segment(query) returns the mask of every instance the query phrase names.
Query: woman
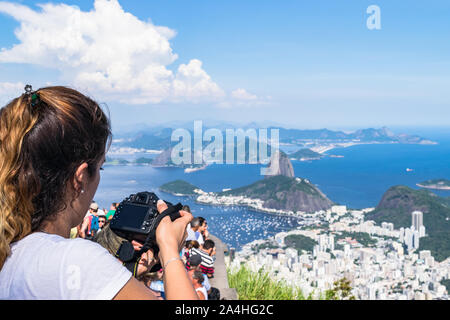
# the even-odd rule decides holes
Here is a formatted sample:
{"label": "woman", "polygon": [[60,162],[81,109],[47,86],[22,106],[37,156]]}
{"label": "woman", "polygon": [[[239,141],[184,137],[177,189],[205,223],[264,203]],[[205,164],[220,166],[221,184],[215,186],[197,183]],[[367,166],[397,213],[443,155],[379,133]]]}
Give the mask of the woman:
{"label": "woman", "polygon": [[[155,299],[154,295],[106,250],[97,244],[83,239],[69,239],[70,229],[81,223],[97,189],[107,146],[111,136],[109,120],[96,102],[72,89],[64,87],[46,87],[33,92],[27,85],[26,92],[0,110],[0,299]],[[165,292],[168,299],[198,299],[179,255],[185,236],[186,225],[192,220],[192,215],[180,210],[181,217],[173,222],[166,216],[156,230],[156,240],[160,249],[159,258],[164,269]],[[168,207],[162,200],[157,205],[159,213]]]}

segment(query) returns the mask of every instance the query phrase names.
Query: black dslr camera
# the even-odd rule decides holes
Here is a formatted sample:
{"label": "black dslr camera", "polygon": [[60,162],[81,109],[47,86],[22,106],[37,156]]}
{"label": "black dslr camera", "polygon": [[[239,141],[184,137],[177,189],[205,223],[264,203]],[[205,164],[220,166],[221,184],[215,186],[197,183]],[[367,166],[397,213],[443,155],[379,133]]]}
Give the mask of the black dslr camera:
{"label": "black dslr camera", "polygon": [[148,192],[138,192],[140,193],[130,195],[120,203],[110,223],[111,230],[117,235],[130,241],[135,240],[143,243],[146,247],[154,250],[156,255],[158,250],[156,243],[156,230],[162,218],[169,215],[173,221],[181,216],[179,212],[183,206],[179,203],[174,206],[169,202],[165,201],[168,207],[164,212],[159,213],[157,209],[157,202],[159,199],[154,193]]}

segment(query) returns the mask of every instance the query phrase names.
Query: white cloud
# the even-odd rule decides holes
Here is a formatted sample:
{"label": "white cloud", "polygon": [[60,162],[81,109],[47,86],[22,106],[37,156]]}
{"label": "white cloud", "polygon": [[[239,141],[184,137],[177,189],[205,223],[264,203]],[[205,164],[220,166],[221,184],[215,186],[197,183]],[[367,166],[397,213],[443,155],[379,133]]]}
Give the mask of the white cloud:
{"label": "white cloud", "polygon": [[25,86],[23,83],[19,82],[14,83],[12,82],[0,82],[0,107],[3,107],[6,103],[20,95],[25,92],[24,88]]}
{"label": "white cloud", "polygon": [[0,52],[0,63],[27,63],[59,70],[61,74],[61,80],[87,92],[91,95],[110,101],[118,100],[125,103],[140,104],[166,102],[185,102],[216,101],[226,96],[223,91],[202,68],[202,62],[194,58],[187,64],[180,64],[176,72],[167,68],[177,60],[178,55],[174,53],[169,42],[176,34],[174,30],[161,26],[156,26],[150,21],[145,22],[124,11],[117,0],[95,0],[93,11],[85,12],[76,7],[63,4],[39,4],[41,10],[35,11],[24,5],[0,1],[0,11],[11,16],[21,24],[14,34],[20,42],[10,48],[2,48]]}
{"label": "white cloud", "polygon": [[258,99],[256,95],[248,93],[245,89],[240,88],[235,90],[231,93],[232,98],[239,100],[248,101],[254,101]]}
{"label": "white cloud", "polygon": [[226,100],[219,103],[218,106],[222,108],[245,107],[249,107],[266,106],[270,105],[271,96],[264,97],[260,97],[254,94],[250,93],[244,89],[239,88],[231,92],[230,97]]}

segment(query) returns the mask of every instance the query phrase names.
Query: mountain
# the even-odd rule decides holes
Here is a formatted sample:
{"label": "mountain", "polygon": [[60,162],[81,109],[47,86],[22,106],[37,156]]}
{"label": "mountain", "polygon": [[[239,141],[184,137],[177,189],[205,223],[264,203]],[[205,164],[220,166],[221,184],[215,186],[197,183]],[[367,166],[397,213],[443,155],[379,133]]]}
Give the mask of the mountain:
{"label": "mountain", "polygon": [[291,162],[288,157],[284,152],[278,150],[273,153],[273,154],[268,165],[266,177],[274,176],[276,175],[280,175],[292,178],[296,175],[294,175],[294,170]]}
{"label": "mountain", "polygon": [[334,131],[326,129],[310,130],[287,129],[281,128],[279,130],[280,142],[285,143],[298,143],[304,141],[312,140],[334,142],[357,141],[367,143],[392,143],[415,144],[433,144],[434,142],[415,135],[399,134],[395,134],[386,127],[378,129],[371,128],[358,130],[354,132],[348,133],[341,131]]}
{"label": "mountain", "polygon": [[185,181],[181,180],[177,180],[175,181],[169,182],[159,187],[160,190],[167,193],[178,195],[191,196],[196,195],[196,194],[195,190],[199,189],[199,188]]}
{"label": "mountain", "polygon": [[415,190],[405,186],[394,186],[387,190],[380,201],[375,210],[366,215],[366,220],[373,220],[378,223],[384,222],[390,222],[394,224],[395,228],[405,227],[410,227],[412,223],[411,213],[417,210],[423,212],[423,223],[426,229],[428,236],[420,239],[420,250],[430,249],[433,255],[438,261],[443,260],[450,256],[450,198],[440,197],[433,193],[427,190]]}
{"label": "mountain", "polygon": [[161,153],[154,159],[153,158],[152,166],[157,167],[161,167],[172,166],[176,165],[172,162],[171,156],[172,148],[168,148]]}
{"label": "mountain", "polygon": [[281,175],[267,177],[250,185],[218,193],[217,196],[243,196],[247,198],[264,200],[264,207],[271,209],[295,211],[312,212],[329,209],[334,204],[318,188],[305,179],[289,177]]}
{"label": "mountain", "polygon": [[325,156],[321,154],[311,150],[312,149],[304,148],[302,149],[301,149],[296,152],[289,154],[289,158],[292,159],[303,161],[306,160],[316,160],[320,159]]}
{"label": "mountain", "polygon": [[[226,129],[236,130],[241,128],[245,131],[248,129],[253,129],[266,128],[269,133],[271,129],[279,129],[279,137],[280,143],[296,144],[301,145],[312,142],[319,143],[329,143],[357,141],[363,143],[391,143],[414,144],[433,144],[434,142],[415,135],[399,134],[395,134],[387,128],[383,127],[378,129],[371,128],[363,129],[348,133],[326,129],[303,130],[297,129],[288,129],[278,126],[265,126],[269,123],[252,123],[245,125],[241,125],[234,123],[225,123],[209,121],[203,124],[202,133],[206,132],[209,129],[218,129],[222,134],[225,139],[226,135]],[[193,140],[194,135],[193,128],[193,123],[180,123],[163,126],[159,125],[152,127],[140,125],[140,130],[135,132],[125,132],[118,134],[113,143],[115,147],[128,147],[140,149],[162,150],[176,145],[179,141],[171,141],[172,132],[177,128],[182,128],[188,131]]]}
{"label": "mountain", "polygon": [[[178,165],[175,164],[171,156],[173,147],[167,148],[154,159],[153,166],[158,167],[176,166],[177,167],[190,168],[201,167],[206,164],[217,163],[221,164],[226,163],[230,160],[227,153],[230,152],[231,163],[244,164],[263,162],[264,159],[260,157],[260,148],[265,148],[268,158],[272,153],[272,149],[270,146],[252,139],[246,138],[235,142],[234,146],[228,148],[229,145],[219,143],[213,148],[209,146],[211,142],[204,142],[197,152],[198,157],[203,157],[203,162],[200,164],[195,164],[194,159],[194,144],[191,140],[191,144],[187,143],[187,149],[183,149],[183,152],[180,151],[180,161],[183,162],[184,153],[190,155],[190,164],[186,163],[182,163]],[[254,152],[251,153],[250,146],[254,146]]]}

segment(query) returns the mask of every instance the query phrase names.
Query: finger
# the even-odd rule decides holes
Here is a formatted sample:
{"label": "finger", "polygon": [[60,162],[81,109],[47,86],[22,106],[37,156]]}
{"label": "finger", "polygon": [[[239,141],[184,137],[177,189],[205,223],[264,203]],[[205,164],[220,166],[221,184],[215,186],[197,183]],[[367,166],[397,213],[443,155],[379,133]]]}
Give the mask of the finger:
{"label": "finger", "polygon": [[179,212],[181,216],[183,216],[191,213],[188,212],[183,210],[181,210],[179,211]]}
{"label": "finger", "polygon": [[139,242],[134,240],[131,241],[133,242],[131,242],[135,250],[140,250],[143,246],[144,245]]}
{"label": "finger", "polygon": [[181,218],[180,218],[174,221],[176,221],[181,220],[182,222],[187,224],[188,223],[192,221],[193,217],[194,216],[190,213],[186,211],[180,210],[179,213],[180,211]]}
{"label": "finger", "polygon": [[157,202],[157,209],[159,213],[161,213],[167,209],[168,208],[167,204],[162,200],[160,198]]}

